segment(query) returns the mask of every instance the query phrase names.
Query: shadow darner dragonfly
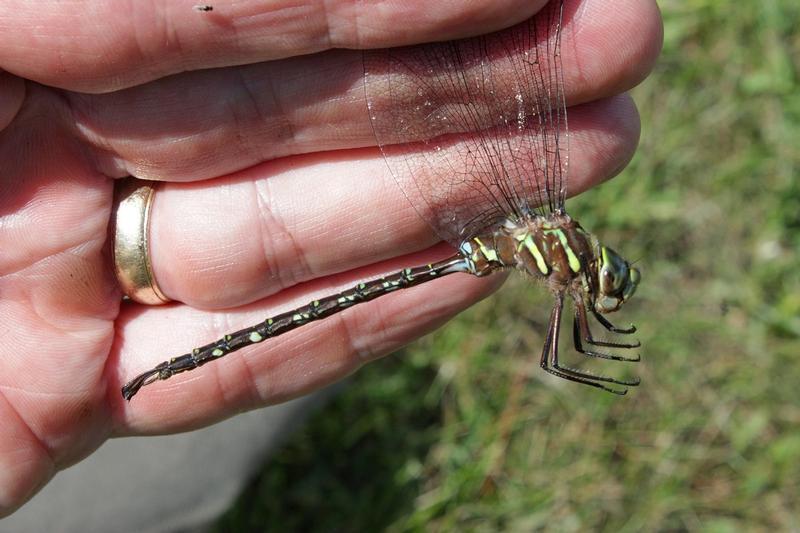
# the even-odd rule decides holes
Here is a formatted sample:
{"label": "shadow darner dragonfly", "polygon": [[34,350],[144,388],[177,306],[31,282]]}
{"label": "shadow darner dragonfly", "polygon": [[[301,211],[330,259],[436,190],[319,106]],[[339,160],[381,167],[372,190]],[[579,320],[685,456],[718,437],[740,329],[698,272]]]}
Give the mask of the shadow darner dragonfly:
{"label": "shadow darner dragonfly", "polygon": [[596,340],[590,331],[589,314],[609,332],[628,336],[636,328],[616,328],[602,315],[615,311],[632,296],[640,280],[640,272],[609,247],[603,245],[566,213],[567,116],[560,51],[564,8],[562,1],[551,1],[535,18],[512,28],[484,37],[364,53],[365,87],[370,119],[376,138],[395,179],[411,203],[444,239],[457,246],[457,254],[440,262],[403,270],[275,316],[160,364],[128,382],[121,391],[128,401],[145,385],[196,368],[232,352],[401,289],[411,287],[455,273],[483,276],[513,268],[545,282],[555,298],[541,356],[541,367],[555,376],[622,395],[639,379],[619,379],[565,366],[559,363],[559,334],[565,298],[574,302],[573,340],[576,351],[588,357],[637,362],[640,356],[628,357],[598,350],[598,346],[629,351],[640,344]]}

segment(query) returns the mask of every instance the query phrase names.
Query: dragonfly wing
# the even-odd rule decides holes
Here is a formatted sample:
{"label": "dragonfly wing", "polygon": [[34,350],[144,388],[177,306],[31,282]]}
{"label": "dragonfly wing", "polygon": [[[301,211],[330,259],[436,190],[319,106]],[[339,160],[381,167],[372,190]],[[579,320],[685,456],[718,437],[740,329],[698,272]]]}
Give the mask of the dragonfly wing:
{"label": "dragonfly wing", "polygon": [[396,180],[410,202],[442,238],[454,244],[508,217],[518,218],[531,213],[542,214],[564,208],[567,154],[566,115],[560,54],[563,6],[561,1],[551,2],[534,18],[506,30],[481,37],[364,53],[366,97],[375,137]]}

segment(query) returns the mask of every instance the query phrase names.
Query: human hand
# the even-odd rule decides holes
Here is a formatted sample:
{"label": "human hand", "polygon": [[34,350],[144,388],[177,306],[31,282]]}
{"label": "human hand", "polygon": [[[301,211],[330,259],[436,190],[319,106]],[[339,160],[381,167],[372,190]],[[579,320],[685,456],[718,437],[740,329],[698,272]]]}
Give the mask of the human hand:
{"label": "human hand", "polygon": [[[506,27],[532,16],[540,4],[519,0],[449,3],[407,2],[405,6],[348,2],[300,7],[281,3],[213,3],[213,11],[202,12],[181,1],[160,7],[133,4],[126,11],[110,0],[85,0],[77,4],[4,2],[0,7],[0,101],[0,329],[3,341],[0,371],[0,514],[11,513],[58,471],[88,455],[110,436],[173,432],[206,425],[240,411],[279,402],[315,390],[426,333],[493,290],[499,280],[454,276],[367,303],[147,389],[129,405],[119,393],[121,383],[156,363],[267,317],[373,277],[442,257],[434,235],[403,197],[374,145],[363,96],[361,56],[357,50],[326,50],[393,46],[479,34]],[[660,22],[654,3],[637,0],[572,0],[562,46],[571,131],[570,190],[576,192],[613,175],[632,155],[638,136],[638,118],[630,98],[618,94],[639,82],[650,68],[660,45]],[[151,259],[160,287],[175,303],[159,308],[121,302],[107,243],[115,179],[128,175],[165,182],[156,193],[151,222]]]}

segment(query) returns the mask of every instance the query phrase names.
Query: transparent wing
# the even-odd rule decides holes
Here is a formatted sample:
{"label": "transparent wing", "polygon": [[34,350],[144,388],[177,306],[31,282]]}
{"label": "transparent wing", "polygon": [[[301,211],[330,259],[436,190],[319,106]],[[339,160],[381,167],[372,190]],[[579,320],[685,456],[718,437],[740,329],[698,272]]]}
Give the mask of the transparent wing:
{"label": "transparent wing", "polygon": [[370,117],[376,138],[394,177],[411,203],[444,239],[454,244],[508,217],[517,218],[534,213],[562,210],[565,198],[567,153],[567,128],[560,54],[563,1],[551,1],[535,18],[509,29],[483,37],[365,53],[365,85]]}

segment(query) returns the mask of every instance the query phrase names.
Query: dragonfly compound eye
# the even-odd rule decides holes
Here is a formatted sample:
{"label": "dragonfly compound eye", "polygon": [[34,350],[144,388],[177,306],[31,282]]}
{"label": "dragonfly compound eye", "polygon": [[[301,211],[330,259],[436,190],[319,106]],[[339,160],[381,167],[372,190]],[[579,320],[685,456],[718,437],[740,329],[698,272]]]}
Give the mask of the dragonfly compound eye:
{"label": "dragonfly compound eye", "polygon": [[641,277],[638,269],[630,267],[628,263],[618,254],[610,248],[602,246],[600,256],[600,267],[598,275],[599,293],[595,301],[595,308],[598,312],[606,313],[615,311],[634,294]]}

